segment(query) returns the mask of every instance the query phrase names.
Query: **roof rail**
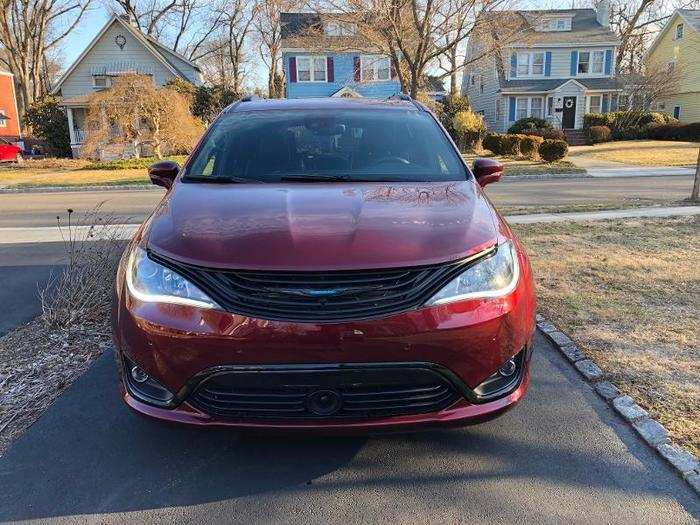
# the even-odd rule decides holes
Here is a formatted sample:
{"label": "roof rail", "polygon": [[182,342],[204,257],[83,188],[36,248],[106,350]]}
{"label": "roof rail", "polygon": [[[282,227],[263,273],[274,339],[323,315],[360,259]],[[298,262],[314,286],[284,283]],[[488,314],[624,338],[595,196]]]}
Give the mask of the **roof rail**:
{"label": "roof rail", "polygon": [[258,100],[259,98],[257,95],[253,94],[243,96],[240,100],[240,102],[250,102],[254,100]]}

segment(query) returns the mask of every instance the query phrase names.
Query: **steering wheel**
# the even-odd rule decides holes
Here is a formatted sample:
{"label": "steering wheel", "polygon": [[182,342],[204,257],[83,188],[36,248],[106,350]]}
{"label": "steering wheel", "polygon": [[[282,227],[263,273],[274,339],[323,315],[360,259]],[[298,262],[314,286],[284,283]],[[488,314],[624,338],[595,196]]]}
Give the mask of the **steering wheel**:
{"label": "steering wheel", "polygon": [[370,165],[374,166],[380,164],[392,162],[398,162],[404,164],[411,164],[411,162],[403,157],[395,156],[387,156],[377,159]]}

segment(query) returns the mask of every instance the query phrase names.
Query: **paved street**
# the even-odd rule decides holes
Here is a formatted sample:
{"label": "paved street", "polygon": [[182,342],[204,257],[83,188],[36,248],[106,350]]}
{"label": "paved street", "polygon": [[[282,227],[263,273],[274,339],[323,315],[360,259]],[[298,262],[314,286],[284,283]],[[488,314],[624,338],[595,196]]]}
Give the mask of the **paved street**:
{"label": "paved street", "polygon": [[[700,516],[699,499],[579,377],[542,337],[537,338],[531,389],[521,405],[496,421],[465,429],[390,436],[336,437],[267,435],[255,436],[225,431],[204,431],[161,425],[129,412],[118,398],[116,373],[111,352],[98,359],[0,459],[0,522],[33,519],[54,522],[147,523],[367,522],[642,523],[656,524],[696,523]],[[0,275],[1,333],[39,312],[35,289],[62,261],[62,243],[0,244]],[[99,198],[111,198],[111,209],[141,219],[161,192],[137,192],[30,194],[23,196],[0,194],[0,227],[48,226],[60,206],[89,207]],[[488,190],[497,202],[563,201],[596,191],[588,180],[579,191],[574,181],[504,183]],[[656,192],[666,195],[684,195],[689,181],[676,176]],[[623,191],[625,179],[615,179],[616,186],[601,178],[612,193]],[[72,197],[81,204],[66,204]],[[646,192],[640,183],[634,191]]]}
{"label": "paved street", "polygon": [[[518,208],[520,213],[529,208],[580,205],[613,205],[634,200],[640,202],[679,201],[688,197],[692,188],[693,176],[673,176],[664,177],[586,178],[553,180],[507,181],[489,186],[485,191],[499,208]],[[58,213],[64,217],[68,207],[80,213],[89,210],[104,200],[103,211],[116,214],[120,222],[139,223],[144,219],[163,195],[163,189],[155,188],[151,190],[86,191],[34,193],[0,193],[0,227],[36,226],[55,226]]]}

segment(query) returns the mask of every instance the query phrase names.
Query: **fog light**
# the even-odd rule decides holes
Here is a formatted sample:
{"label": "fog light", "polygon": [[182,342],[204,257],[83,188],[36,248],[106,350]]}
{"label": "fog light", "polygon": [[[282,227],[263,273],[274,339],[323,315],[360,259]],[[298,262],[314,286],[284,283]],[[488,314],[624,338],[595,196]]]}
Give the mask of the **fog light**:
{"label": "fog light", "polygon": [[133,366],[131,369],[131,375],[134,381],[138,383],[145,383],[149,378],[148,374],[137,366]]}
{"label": "fog light", "polygon": [[517,370],[517,366],[514,359],[510,359],[509,361],[505,363],[502,367],[500,367],[498,371],[501,376],[506,377],[512,376]]}

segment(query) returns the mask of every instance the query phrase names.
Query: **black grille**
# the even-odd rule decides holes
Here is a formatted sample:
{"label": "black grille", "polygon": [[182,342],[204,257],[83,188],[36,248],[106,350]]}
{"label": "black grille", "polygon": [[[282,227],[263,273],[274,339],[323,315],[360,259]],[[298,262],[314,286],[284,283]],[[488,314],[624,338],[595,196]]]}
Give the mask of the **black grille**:
{"label": "black grille", "polygon": [[[242,419],[310,419],[349,418],[362,419],[432,412],[442,409],[455,402],[458,396],[453,386],[437,372],[418,369],[399,369],[392,371],[371,369],[373,370],[343,370],[331,371],[299,370],[279,372],[229,372],[216,375],[202,382],[190,397],[189,402],[208,413]],[[326,411],[319,404],[319,398],[324,395],[332,400]]]}
{"label": "black grille", "polygon": [[233,313],[266,319],[292,321],[336,321],[365,319],[398,313],[419,307],[448,282],[475,262],[474,258],[440,265],[394,269],[316,272],[289,272],[210,269],[181,263],[150,252],[149,256],[156,261],[180,273],[196,284],[222,307]]}

